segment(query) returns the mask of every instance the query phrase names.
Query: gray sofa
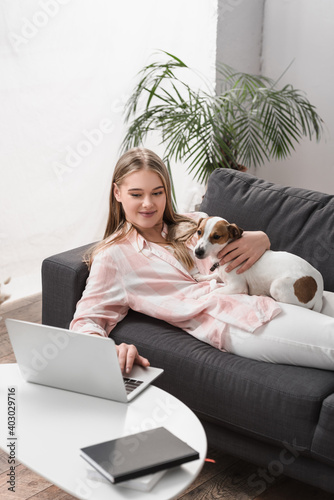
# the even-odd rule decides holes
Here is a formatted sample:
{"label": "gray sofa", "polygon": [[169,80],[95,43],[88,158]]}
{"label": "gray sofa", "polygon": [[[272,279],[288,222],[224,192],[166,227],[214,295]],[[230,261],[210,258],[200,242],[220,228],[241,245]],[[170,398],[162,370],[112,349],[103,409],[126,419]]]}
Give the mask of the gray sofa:
{"label": "gray sofa", "polygon": [[[321,370],[259,362],[222,352],[192,337],[183,331],[159,320],[130,310],[128,316],[110,333],[116,342],[135,343],[141,354],[150,359],[152,365],[164,368],[164,374],[155,383],[184,402],[199,416],[205,428],[209,444],[230,454],[259,465],[259,474],[253,474],[248,480],[262,492],[270,478],[282,473],[334,493],[334,372]],[[307,190],[279,186],[259,179],[248,174],[226,169],[217,169],[210,177],[207,191],[200,208],[211,215],[219,215],[247,230],[263,230],[269,235],[273,250],[287,250],[308,259],[323,275],[326,289],[334,292],[334,196]],[[43,323],[67,328],[85,285],[88,273],[82,257],[89,245],[45,259],[42,266],[43,300]]]}

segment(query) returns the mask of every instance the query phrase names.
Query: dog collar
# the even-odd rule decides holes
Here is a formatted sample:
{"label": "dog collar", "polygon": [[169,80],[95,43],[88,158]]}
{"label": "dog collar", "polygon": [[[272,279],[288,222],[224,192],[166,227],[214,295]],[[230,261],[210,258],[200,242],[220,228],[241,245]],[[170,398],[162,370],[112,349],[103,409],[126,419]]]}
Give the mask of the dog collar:
{"label": "dog collar", "polygon": [[220,264],[218,260],[215,264],[214,263],[210,269],[211,272],[215,271],[216,268],[219,267]]}

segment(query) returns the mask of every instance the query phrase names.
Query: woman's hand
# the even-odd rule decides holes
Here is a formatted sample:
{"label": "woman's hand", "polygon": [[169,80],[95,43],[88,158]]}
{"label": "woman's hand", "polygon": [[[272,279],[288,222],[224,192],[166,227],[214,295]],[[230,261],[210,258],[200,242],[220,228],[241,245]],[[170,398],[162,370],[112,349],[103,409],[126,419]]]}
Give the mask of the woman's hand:
{"label": "woman's hand", "polygon": [[241,238],[235,240],[228,244],[222,251],[218,253],[218,257],[221,259],[220,264],[224,264],[229,263],[225,270],[229,272],[241,265],[241,266],[236,272],[239,274],[244,272],[250,268],[263,254],[266,250],[270,249],[270,241],[267,235],[261,231],[245,231]]}
{"label": "woman's hand", "polygon": [[133,364],[138,364],[142,366],[146,367],[150,365],[149,361],[145,358],[139,355],[137,348],[133,345],[123,343],[116,346],[118,358],[122,373],[130,374]]}

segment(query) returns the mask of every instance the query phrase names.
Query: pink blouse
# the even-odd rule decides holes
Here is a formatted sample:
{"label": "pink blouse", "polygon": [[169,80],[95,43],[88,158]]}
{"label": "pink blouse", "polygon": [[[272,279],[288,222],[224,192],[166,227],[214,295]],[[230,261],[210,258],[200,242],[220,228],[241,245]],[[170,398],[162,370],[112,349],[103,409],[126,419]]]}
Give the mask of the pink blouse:
{"label": "pink blouse", "polygon": [[[78,303],[74,317],[70,325],[70,329],[86,333],[97,333],[106,337],[117,323],[123,319],[130,308],[134,310],[165,321],[182,329],[199,339],[224,351],[225,338],[231,329],[252,332],[276,316],[281,310],[278,304],[271,298],[262,296],[251,296],[242,294],[226,295],[219,293],[222,284],[214,280],[198,283],[168,249],[146,240],[133,230],[129,235],[119,242],[98,253],[94,259],[83,295]],[[207,259],[195,261],[199,272],[207,275],[212,264]],[[190,250],[194,248],[196,241],[195,237],[187,244]],[[205,214],[193,213],[187,215],[197,219]],[[166,224],[163,231],[167,231]]]}

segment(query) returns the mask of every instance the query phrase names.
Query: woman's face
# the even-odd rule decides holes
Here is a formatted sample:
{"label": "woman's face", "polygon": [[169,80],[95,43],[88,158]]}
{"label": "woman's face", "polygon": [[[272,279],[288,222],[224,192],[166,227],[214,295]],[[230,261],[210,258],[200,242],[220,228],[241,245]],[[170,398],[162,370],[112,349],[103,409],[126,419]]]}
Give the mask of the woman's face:
{"label": "woman's face", "polygon": [[114,193],[116,200],[122,204],[125,214],[126,220],[137,227],[145,234],[145,230],[151,229],[156,225],[161,230],[164,212],[166,204],[166,193],[160,176],[155,172],[148,170],[140,170],[127,175],[120,186],[114,185]]}

